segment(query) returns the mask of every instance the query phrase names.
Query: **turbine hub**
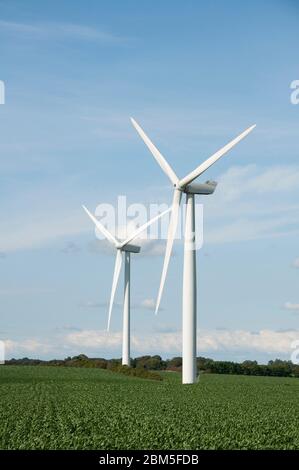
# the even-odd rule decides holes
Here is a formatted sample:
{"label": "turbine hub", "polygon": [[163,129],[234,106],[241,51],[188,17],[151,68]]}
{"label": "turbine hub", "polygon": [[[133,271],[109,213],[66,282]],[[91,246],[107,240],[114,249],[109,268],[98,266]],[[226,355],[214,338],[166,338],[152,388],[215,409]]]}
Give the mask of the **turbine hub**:
{"label": "turbine hub", "polygon": [[174,186],[175,189],[179,191],[184,192],[185,190],[185,188],[180,186],[179,183],[175,183]]}

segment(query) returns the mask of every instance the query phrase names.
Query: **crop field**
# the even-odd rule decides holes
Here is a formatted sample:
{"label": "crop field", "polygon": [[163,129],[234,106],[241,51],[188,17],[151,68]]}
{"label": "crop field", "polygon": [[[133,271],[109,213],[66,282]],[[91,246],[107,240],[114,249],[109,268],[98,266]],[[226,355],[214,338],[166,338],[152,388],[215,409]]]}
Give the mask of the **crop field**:
{"label": "crop field", "polygon": [[1,392],[0,411],[0,449],[199,449],[299,449],[299,379],[218,375],[202,375],[198,384],[191,386],[181,386],[179,373],[165,372],[163,382],[138,379],[99,369],[27,366],[1,366],[0,371],[0,388]]}

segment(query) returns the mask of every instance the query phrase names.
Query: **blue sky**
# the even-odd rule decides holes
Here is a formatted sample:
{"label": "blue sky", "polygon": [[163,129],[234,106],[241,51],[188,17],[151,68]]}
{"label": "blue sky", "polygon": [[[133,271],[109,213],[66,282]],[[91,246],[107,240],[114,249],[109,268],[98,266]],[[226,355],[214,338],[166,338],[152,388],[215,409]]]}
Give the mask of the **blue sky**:
{"label": "blue sky", "polygon": [[[82,202],[93,210],[99,202],[115,203],[118,195],[127,195],[129,202],[171,202],[171,189],[166,178],[132,127],[128,116],[138,120],[181,177],[251,124],[258,126],[250,136],[203,176],[219,181],[215,195],[198,200],[204,204],[204,246],[198,254],[198,308],[199,332],[198,353],[210,357],[237,360],[256,358],[261,361],[278,356],[288,358],[292,351],[291,342],[299,337],[298,259],[299,213],[299,141],[298,137],[299,107],[290,103],[290,83],[299,78],[299,65],[296,52],[299,9],[295,1],[222,2],[171,1],[157,2],[118,1],[60,2],[0,1],[0,78],[6,85],[6,104],[0,106],[1,221],[0,242],[0,338],[6,340],[8,356],[60,357],[81,352],[99,356],[120,356],[121,307],[114,308],[111,335],[104,333],[114,260],[112,255],[96,247],[93,229],[81,207]],[[160,314],[157,318],[149,307],[157,294],[163,259],[163,245],[158,243],[134,258],[132,277],[132,326],[133,334],[132,355],[160,353],[164,356],[178,355],[180,351],[182,246],[177,244],[170,268]],[[121,302],[121,285],[116,298]]]}

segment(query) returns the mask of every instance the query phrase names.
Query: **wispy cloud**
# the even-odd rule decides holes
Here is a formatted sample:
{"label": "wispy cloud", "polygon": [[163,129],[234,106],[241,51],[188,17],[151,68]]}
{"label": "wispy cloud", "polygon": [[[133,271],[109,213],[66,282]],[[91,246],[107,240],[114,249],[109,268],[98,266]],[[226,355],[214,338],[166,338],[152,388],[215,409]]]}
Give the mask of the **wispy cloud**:
{"label": "wispy cloud", "polygon": [[40,214],[37,211],[28,218],[28,213],[25,218],[23,214],[15,215],[11,219],[7,219],[0,236],[0,248],[6,252],[12,252],[30,249],[42,246],[64,237],[77,235],[88,232],[89,228],[79,209],[71,213],[66,210],[65,212],[54,212],[46,216],[44,210],[40,207]]}
{"label": "wispy cloud", "polygon": [[[107,309],[109,305],[108,301],[97,301],[87,300],[89,301],[81,302],[80,302],[79,306],[84,308],[88,308],[93,309],[103,308]],[[122,303],[119,301],[114,301],[114,308],[120,308],[122,307]]]}
{"label": "wispy cloud", "polygon": [[[132,308],[136,309],[145,310],[154,311],[156,306],[156,300],[152,298],[145,298],[145,299],[135,302],[133,302],[132,307]],[[163,310],[163,308],[160,308],[160,310]]]}
{"label": "wispy cloud", "polygon": [[80,246],[76,243],[72,241],[67,241],[69,242],[66,242],[64,247],[61,250],[62,253],[67,254],[75,254],[81,251]]}
{"label": "wispy cloud", "polygon": [[151,310],[154,310],[155,308],[155,300],[152,298],[148,298],[143,300],[140,302],[140,307],[143,308]]}
{"label": "wispy cloud", "polygon": [[213,197],[205,200],[205,218],[207,230],[205,230],[205,242],[212,243],[221,243],[271,238],[299,233],[299,205],[293,202],[298,192],[299,167],[294,165],[276,166],[261,168],[255,165],[231,167],[217,178],[219,184]]}
{"label": "wispy cloud", "polygon": [[[131,303],[131,309],[153,310],[155,309],[155,300],[152,298],[147,298],[145,299]],[[84,302],[81,302],[80,305],[81,307],[94,308],[108,308],[109,303],[106,301],[99,302],[95,301],[88,301]],[[114,303],[114,307],[117,308],[122,308],[124,304],[120,301],[115,301]]]}
{"label": "wispy cloud", "polygon": [[1,20],[0,23],[0,31],[8,33],[18,34],[24,36],[24,35],[37,36],[41,39],[75,39],[89,41],[96,41],[105,44],[120,44],[128,41],[128,39],[111,33],[106,31],[100,30],[91,26],[71,23],[57,23],[53,22],[37,23],[21,23]]}
{"label": "wispy cloud", "polygon": [[299,311],[299,303],[286,302],[284,305],[284,308],[288,310]]}
{"label": "wispy cloud", "polygon": [[277,165],[266,168],[260,168],[256,165],[253,164],[245,166],[233,166],[220,176],[219,181],[219,185],[225,188],[224,193],[226,202],[240,199],[244,195],[250,196],[261,195],[265,195],[269,193],[279,194],[291,191],[298,188],[299,171],[299,167],[295,165]]}

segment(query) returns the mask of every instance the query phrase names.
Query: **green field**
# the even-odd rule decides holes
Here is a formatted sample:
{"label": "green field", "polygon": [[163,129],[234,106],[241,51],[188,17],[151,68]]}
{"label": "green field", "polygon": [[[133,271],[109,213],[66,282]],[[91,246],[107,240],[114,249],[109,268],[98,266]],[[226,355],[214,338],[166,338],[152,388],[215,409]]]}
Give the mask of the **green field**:
{"label": "green field", "polygon": [[0,371],[0,388],[1,392],[0,413],[0,449],[223,449],[299,449],[299,379],[283,378],[216,375],[202,375],[198,384],[189,386],[181,386],[179,374],[168,372],[162,382],[152,381],[128,377],[108,371],[98,369],[28,366],[1,366]]}

